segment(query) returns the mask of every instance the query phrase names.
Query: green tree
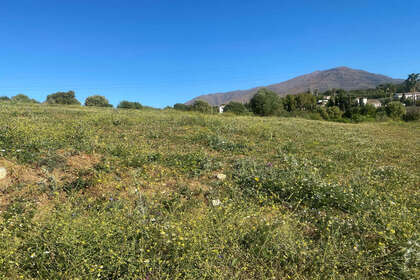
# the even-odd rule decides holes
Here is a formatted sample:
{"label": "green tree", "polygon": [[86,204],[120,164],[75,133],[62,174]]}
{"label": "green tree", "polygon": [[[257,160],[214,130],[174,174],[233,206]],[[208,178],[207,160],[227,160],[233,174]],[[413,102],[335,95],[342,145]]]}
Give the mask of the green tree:
{"label": "green tree", "polygon": [[27,96],[23,94],[19,94],[17,95],[12,97],[10,100],[12,103],[39,103],[39,102],[35,100],[30,98]]}
{"label": "green tree", "polygon": [[104,107],[112,107],[112,106],[107,99],[103,96],[98,95],[94,95],[87,98],[86,98],[85,102],[85,106],[89,106]]}
{"label": "green tree", "polygon": [[296,95],[296,105],[298,109],[303,110],[312,110],[315,108],[316,104],[316,97],[313,95],[309,93],[304,93]]}
{"label": "green tree", "polygon": [[232,102],[234,101],[230,102],[224,107],[224,112],[231,112],[238,115],[244,115],[249,113],[248,109],[246,108],[244,104],[237,102]]}
{"label": "green tree", "polygon": [[122,109],[143,109],[143,107],[140,103],[136,102],[122,101],[121,101],[117,107],[117,108]]}
{"label": "green tree", "polygon": [[330,119],[334,119],[336,120],[341,118],[343,114],[339,107],[335,106],[330,106],[332,107],[327,107],[327,113]]}
{"label": "green tree", "polygon": [[405,80],[405,84],[409,92],[415,92],[417,89],[420,83],[420,73],[411,73],[413,74],[409,74],[407,79]]}
{"label": "green tree", "polygon": [[75,97],[75,92],[73,91],[69,91],[67,92],[59,92],[52,94],[48,95],[46,101],[47,104],[53,104],[72,105],[80,105],[80,103]]}
{"label": "green tree", "polygon": [[283,100],[284,109],[288,111],[288,112],[292,112],[296,110],[297,105],[296,104],[296,99],[294,95],[286,95],[286,96]]}
{"label": "green tree", "polygon": [[283,109],[283,105],[279,96],[274,92],[264,88],[263,88],[258,90],[258,91],[253,97],[250,101],[250,106],[252,111],[257,115],[263,116],[278,115],[282,113]]}
{"label": "green tree", "polygon": [[210,113],[212,111],[212,107],[206,102],[202,100],[197,100],[192,104],[191,109],[193,111],[205,113]]}
{"label": "green tree", "polygon": [[395,120],[400,119],[404,116],[406,112],[406,108],[405,107],[402,103],[397,101],[393,101],[393,102],[388,103],[385,109],[387,113],[388,116]]}
{"label": "green tree", "polygon": [[6,102],[10,101],[10,98],[7,96],[0,96],[0,102]]}
{"label": "green tree", "polygon": [[181,103],[177,103],[174,105],[174,109],[177,110],[186,111],[190,110],[190,108],[191,106]]}

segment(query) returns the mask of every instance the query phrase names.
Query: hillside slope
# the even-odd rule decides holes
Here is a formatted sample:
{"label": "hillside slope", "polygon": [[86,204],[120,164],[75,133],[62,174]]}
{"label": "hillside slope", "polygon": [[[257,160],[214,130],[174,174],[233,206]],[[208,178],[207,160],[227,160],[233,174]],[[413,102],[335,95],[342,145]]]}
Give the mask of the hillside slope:
{"label": "hillside slope", "polygon": [[[389,83],[401,83],[402,80],[389,77],[383,75],[370,73],[362,70],[357,70],[346,67],[339,67],[323,71],[317,71],[304,75],[279,83],[266,86],[265,87],[281,95],[290,94],[295,94],[307,91],[309,89],[318,89],[320,93],[332,88],[339,88],[348,90],[374,88],[380,84]],[[225,104],[231,101],[245,102],[250,100],[260,87],[256,87],[248,90],[239,90],[221,93],[202,95],[195,98],[187,102],[187,104],[191,104],[196,100],[203,100],[213,105]]]}

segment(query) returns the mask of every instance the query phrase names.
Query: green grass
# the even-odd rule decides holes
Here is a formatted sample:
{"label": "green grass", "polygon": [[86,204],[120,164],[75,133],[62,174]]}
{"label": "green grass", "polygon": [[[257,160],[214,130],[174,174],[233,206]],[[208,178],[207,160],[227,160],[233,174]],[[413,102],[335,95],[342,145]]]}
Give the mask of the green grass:
{"label": "green grass", "polygon": [[[0,182],[0,279],[381,279],[414,279],[419,276],[420,246],[419,202],[420,172],[420,122],[395,122],[348,124],[290,118],[240,117],[154,110],[122,110],[38,105],[24,106],[0,104],[0,166],[7,167],[8,177]],[[217,173],[227,174],[226,180],[217,180]],[[222,202],[214,207],[213,200]]]}

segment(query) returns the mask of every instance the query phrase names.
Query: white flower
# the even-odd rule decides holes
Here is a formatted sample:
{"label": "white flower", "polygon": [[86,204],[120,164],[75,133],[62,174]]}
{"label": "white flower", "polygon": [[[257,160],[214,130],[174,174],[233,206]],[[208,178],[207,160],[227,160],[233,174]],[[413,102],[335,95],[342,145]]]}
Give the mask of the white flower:
{"label": "white flower", "polygon": [[212,204],[213,206],[217,206],[221,205],[221,201],[218,199],[214,200],[212,200]]}

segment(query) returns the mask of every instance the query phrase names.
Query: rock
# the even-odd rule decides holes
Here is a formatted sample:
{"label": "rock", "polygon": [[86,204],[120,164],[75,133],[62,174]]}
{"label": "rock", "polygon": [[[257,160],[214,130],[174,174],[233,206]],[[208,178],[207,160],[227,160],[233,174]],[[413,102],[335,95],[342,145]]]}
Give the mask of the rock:
{"label": "rock", "polygon": [[7,175],[6,169],[4,167],[0,167],[0,180],[5,179]]}
{"label": "rock", "polygon": [[213,206],[217,206],[221,205],[221,201],[218,199],[214,200],[212,200],[212,204]]}
{"label": "rock", "polygon": [[217,173],[216,177],[218,180],[222,180],[222,181],[226,179],[226,175],[224,174],[220,174],[222,173],[218,174]]}

